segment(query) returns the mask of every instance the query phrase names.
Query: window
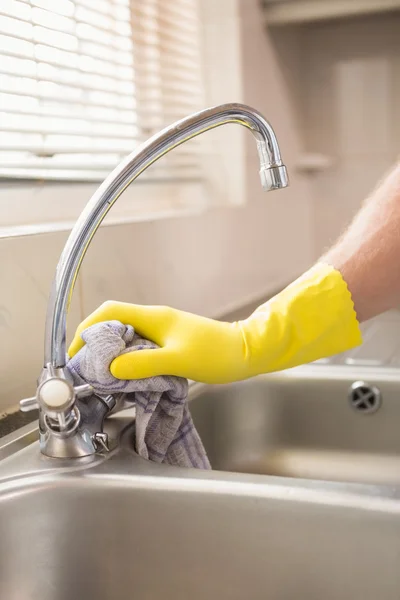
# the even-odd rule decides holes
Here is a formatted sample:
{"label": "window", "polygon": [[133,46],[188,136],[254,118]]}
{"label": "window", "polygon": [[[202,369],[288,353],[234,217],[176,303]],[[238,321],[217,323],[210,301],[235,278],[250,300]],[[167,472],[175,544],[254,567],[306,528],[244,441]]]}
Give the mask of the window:
{"label": "window", "polygon": [[[2,137],[0,144],[0,176],[62,180],[101,180],[138,144],[163,127],[203,106],[199,20],[197,0],[0,0],[0,118]],[[191,178],[199,174],[196,150],[198,144],[194,143],[175,151],[156,169],[149,171],[153,176]]]}
{"label": "window", "polygon": [[[70,229],[99,184],[125,156],[163,127],[206,106],[241,100],[240,33],[237,0],[84,0],[0,0],[0,237]],[[141,175],[137,182],[126,190],[107,217],[106,224],[145,220],[201,211],[211,205],[243,203],[245,179],[245,152],[241,127],[226,127],[210,132],[176,148]]]}

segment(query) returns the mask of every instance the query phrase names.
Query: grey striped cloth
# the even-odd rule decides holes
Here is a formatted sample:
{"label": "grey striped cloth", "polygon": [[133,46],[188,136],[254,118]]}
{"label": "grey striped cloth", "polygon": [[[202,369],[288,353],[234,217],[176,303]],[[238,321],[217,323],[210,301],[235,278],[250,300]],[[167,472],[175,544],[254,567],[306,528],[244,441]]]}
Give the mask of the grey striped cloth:
{"label": "grey striped cloth", "polygon": [[188,383],[185,379],[169,376],[163,376],[139,380],[119,380],[113,377],[109,370],[110,363],[121,353],[137,351],[146,348],[157,348],[153,343],[136,335],[133,328],[116,321],[111,321],[93,325],[81,334],[86,345],[66,365],[76,383],[86,382],[92,385],[95,391],[102,394],[125,393],[125,399],[134,403],[136,408],[135,431],[136,452],[143,458],[156,462],[179,466],[206,469],[211,468],[203,445],[193,423],[187,403]]}

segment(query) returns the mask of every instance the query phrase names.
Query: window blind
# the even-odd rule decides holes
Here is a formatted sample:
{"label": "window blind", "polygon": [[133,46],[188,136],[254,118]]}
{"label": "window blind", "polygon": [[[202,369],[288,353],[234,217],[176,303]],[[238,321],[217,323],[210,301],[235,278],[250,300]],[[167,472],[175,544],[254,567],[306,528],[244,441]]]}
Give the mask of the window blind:
{"label": "window blind", "polygon": [[[128,153],[163,127],[203,106],[200,29],[197,0],[0,0],[0,177],[76,180],[102,180]],[[179,179],[201,178],[200,143],[194,140],[171,152],[145,174],[148,178]]]}

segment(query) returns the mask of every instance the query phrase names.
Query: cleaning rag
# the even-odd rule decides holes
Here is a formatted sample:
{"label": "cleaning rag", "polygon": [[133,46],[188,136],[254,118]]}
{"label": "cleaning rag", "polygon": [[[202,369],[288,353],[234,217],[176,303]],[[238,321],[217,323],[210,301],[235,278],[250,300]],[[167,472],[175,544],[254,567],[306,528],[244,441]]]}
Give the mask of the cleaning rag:
{"label": "cleaning rag", "polygon": [[75,384],[89,383],[98,394],[110,394],[123,393],[125,400],[134,402],[136,411],[135,424],[136,431],[135,436],[136,451],[141,457],[156,462],[179,466],[206,469],[211,468],[203,445],[194,425],[187,403],[188,383],[186,379],[169,376],[162,376],[139,380],[121,380],[114,378],[109,369],[110,365],[114,358],[123,353],[137,351],[147,348],[158,348],[155,344],[137,335],[132,327],[116,320],[93,325],[81,334],[86,345],[68,362],[67,367],[71,374]]}

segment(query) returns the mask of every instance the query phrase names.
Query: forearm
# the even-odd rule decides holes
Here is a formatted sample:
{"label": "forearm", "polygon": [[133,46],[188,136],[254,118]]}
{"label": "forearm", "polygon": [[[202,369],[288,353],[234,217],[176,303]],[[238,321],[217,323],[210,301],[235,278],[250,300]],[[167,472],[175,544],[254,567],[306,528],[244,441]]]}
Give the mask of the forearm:
{"label": "forearm", "polygon": [[332,249],[323,256],[321,261],[331,265],[340,271],[352,295],[358,319],[361,323],[400,304],[400,165],[397,165],[383,182],[373,192],[357,215],[348,229]]}

